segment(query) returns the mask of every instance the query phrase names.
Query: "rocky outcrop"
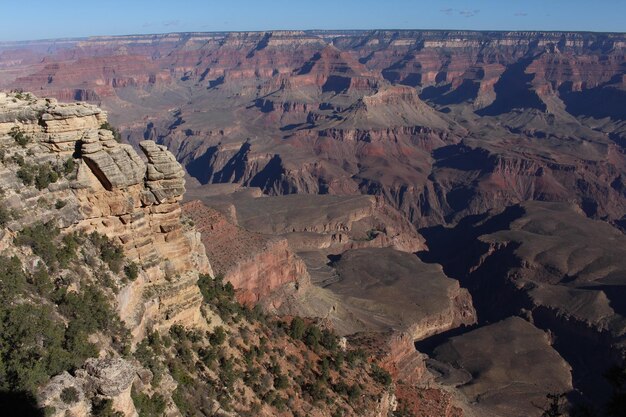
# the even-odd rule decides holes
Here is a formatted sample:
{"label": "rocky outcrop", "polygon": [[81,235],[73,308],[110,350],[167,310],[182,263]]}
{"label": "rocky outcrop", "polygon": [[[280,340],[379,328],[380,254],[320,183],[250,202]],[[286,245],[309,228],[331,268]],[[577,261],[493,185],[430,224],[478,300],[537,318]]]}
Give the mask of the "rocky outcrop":
{"label": "rocky outcrop", "polygon": [[[121,244],[127,257],[140,266],[140,278],[122,288],[118,296],[118,309],[122,318],[132,330],[135,337],[140,338],[145,328],[151,326],[168,326],[176,321],[190,325],[202,325],[199,307],[202,299],[196,283],[199,273],[212,273],[197,232],[181,223],[180,201],[184,192],[183,170],[168,151],[149,142],[141,144],[148,161],[144,162],[131,146],[117,143],[109,130],[100,128],[106,120],[106,113],[94,106],[83,104],[60,104],[53,100],[40,100],[29,95],[16,97],[2,93],[0,97],[0,112],[3,116],[0,126],[0,135],[3,143],[15,143],[8,133],[16,127],[33,139],[23,148],[9,147],[3,163],[3,186],[5,197],[16,211],[28,206],[34,216],[14,223],[13,227],[17,230],[30,222],[55,218],[64,231],[82,230],[88,233],[99,232]],[[48,186],[44,194],[33,187],[22,189],[9,159],[19,157],[29,164],[61,165],[66,161],[71,161],[72,172]],[[33,204],[40,200],[65,202],[59,216],[50,205]]]}
{"label": "rocky outcrop", "polygon": [[[53,416],[58,417],[69,415],[83,416],[90,415],[92,408],[91,398],[101,398],[113,400],[113,408],[127,417],[134,417],[138,415],[131,397],[131,390],[133,382],[137,377],[137,369],[129,362],[120,358],[113,359],[88,359],[83,368],[76,370],[73,376],[66,372],[52,378],[40,392],[41,405],[55,411]],[[75,394],[64,399],[70,389]]]}
{"label": "rocky outcrop", "polygon": [[240,198],[233,201],[238,224],[249,230],[265,234],[277,234],[287,238],[292,249],[297,252],[312,250],[325,249],[339,253],[352,248],[379,247],[389,247],[408,252],[414,252],[424,249],[423,239],[403,216],[383,201],[372,196],[293,195],[287,196],[255,198]]}
{"label": "rocky outcrop", "polygon": [[168,151],[166,147],[157,145],[151,141],[143,141],[139,145],[148,159],[146,179],[146,185],[153,195],[157,203],[161,204],[171,201],[176,201],[185,193],[184,182],[184,171],[173,155]]}
{"label": "rocky outcrop", "polygon": [[394,390],[396,399],[399,403],[398,409],[409,412],[413,415],[421,417],[439,416],[444,417],[457,417],[468,416],[475,417],[466,399],[455,395],[436,382],[427,368],[427,356],[415,350],[414,340],[409,334],[402,332],[385,332],[383,333],[359,333],[348,337],[348,345],[364,346],[370,356],[375,358],[379,361],[382,368],[389,372],[395,382]]}
{"label": "rocky outcrop", "polygon": [[476,315],[471,298],[467,290],[460,288],[458,282],[446,277],[438,266],[423,263],[414,255],[385,248],[352,250],[343,254],[335,266],[337,273],[336,279],[327,283],[325,287],[334,293],[345,297],[345,303],[353,307],[355,316],[369,329],[385,330],[385,328],[401,329],[415,341],[464,325],[473,324],[476,320]]}
{"label": "rocky outcrop", "polygon": [[[446,272],[460,280],[472,294],[474,305],[485,324],[503,320],[513,316],[523,317],[549,334],[551,347],[573,367],[572,380],[573,387],[598,404],[606,401],[610,387],[603,375],[603,369],[622,363],[625,351],[624,312],[621,301],[625,284],[621,277],[626,267],[624,252],[624,236],[621,231],[604,222],[587,218],[582,210],[575,205],[564,203],[526,202],[500,211],[495,211],[482,218],[467,218],[451,229],[438,228],[425,233],[430,248],[429,261],[442,263]],[[508,328],[512,336],[517,327]]]}
{"label": "rocky outcrop", "polygon": [[86,131],[80,141],[82,143],[80,151],[83,159],[107,190],[122,189],[140,183],[146,174],[145,169],[145,165],[130,145],[117,144],[114,139],[112,131],[104,130],[97,131],[96,130]]}

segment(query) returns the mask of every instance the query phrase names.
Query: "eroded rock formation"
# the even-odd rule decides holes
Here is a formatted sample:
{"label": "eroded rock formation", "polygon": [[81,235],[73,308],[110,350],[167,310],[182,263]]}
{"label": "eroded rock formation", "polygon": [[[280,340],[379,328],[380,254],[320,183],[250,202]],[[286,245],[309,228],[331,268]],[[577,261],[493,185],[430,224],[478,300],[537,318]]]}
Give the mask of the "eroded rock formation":
{"label": "eroded rock formation", "polygon": [[[183,169],[169,152],[151,142],[141,143],[147,163],[128,145],[117,143],[113,138],[112,131],[100,128],[106,120],[106,113],[94,106],[86,104],[61,104],[54,100],[44,100],[29,96],[19,98],[2,93],[0,97],[1,120],[0,133],[4,142],[14,142],[9,133],[15,127],[33,139],[23,148],[12,146],[2,165],[3,177],[2,185],[6,199],[14,210],[21,210],[28,205],[38,213],[31,217],[14,222],[12,227],[16,230],[31,222],[53,218],[54,209],[36,201],[64,201],[64,206],[58,222],[64,231],[80,230],[101,233],[120,243],[128,257],[139,265],[141,271],[139,279],[122,289],[118,297],[120,315],[139,338],[147,326],[167,326],[175,322],[200,325],[202,321],[199,310],[201,298],[196,282],[199,272],[212,273],[197,232],[181,223],[180,201],[184,192]],[[47,186],[45,192],[23,190],[10,160],[21,157],[28,163],[57,165],[71,160],[72,171],[69,176]]]}

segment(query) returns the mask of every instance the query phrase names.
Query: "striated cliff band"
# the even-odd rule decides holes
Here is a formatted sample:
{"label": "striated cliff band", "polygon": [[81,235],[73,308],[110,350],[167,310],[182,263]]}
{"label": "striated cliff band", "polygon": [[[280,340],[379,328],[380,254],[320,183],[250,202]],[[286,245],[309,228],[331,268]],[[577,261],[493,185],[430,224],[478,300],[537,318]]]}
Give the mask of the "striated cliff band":
{"label": "striated cliff band", "polygon": [[[83,231],[87,233],[97,232],[120,244],[129,260],[138,264],[138,279],[117,294],[120,316],[139,339],[144,335],[146,327],[155,324],[168,326],[176,322],[201,325],[200,312],[201,295],[195,284],[199,273],[212,273],[198,233],[182,224],[180,201],[184,192],[183,170],[168,151],[150,141],[142,142],[143,160],[130,145],[116,143],[111,131],[101,128],[106,121],[106,113],[94,106],[83,104],[61,104],[53,99],[38,99],[28,94],[20,99],[2,93],[1,99],[0,131],[3,138],[3,160],[2,179],[3,201],[8,209],[20,214],[19,218],[9,221],[7,230],[3,232],[2,248],[9,247],[15,234],[34,223],[55,220],[63,232]],[[15,132],[31,139],[23,146],[15,146]],[[44,187],[45,183],[59,176],[54,170],[61,164],[65,175]],[[34,187],[24,187],[27,183],[29,171],[36,174]],[[48,168],[50,179],[45,181],[42,167]]]}

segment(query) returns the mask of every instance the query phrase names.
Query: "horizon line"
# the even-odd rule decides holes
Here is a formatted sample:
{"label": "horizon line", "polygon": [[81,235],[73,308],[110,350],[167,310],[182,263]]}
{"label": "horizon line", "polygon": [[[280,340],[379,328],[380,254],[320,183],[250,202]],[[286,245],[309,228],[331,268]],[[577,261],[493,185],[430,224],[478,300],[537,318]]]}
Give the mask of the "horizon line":
{"label": "horizon line", "polygon": [[410,29],[378,28],[374,29],[278,29],[256,30],[199,31],[181,31],[150,33],[137,33],[102,35],[92,35],[72,37],[47,38],[6,41],[0,40],[0,45],[39,42],[64,41],[76,41],[103,38],[126,37],[151,36],[185,35],[188,34],[220,34],[243,33],[252,33],[257,34],[279,32],[328,33],[357,32],[365,33],[370,32],[453,32],[478,33],[509,33],[513,32],[522,33],[538,33],[579,34],[608,35],[626,35],[626,32],[612,31],[572,30],[549,30],[515,29],[506,30],[500,29],[421,29],[416,28]]}

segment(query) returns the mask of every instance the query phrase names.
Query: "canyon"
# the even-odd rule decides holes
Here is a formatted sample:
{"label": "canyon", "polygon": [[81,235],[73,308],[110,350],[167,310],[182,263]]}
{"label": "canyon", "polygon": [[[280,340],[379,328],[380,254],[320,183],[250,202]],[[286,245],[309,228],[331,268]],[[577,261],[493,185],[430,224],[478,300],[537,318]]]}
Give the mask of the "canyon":
{"label": "canyon", "polygon": [[[3,409],[26,416],[139,416],[149,414],[175,416],[204,414],[225,416],[250,415],[273,416],[284,412],[289,397],[289,411],[322,417],[333,413],[386,416],[399,405],[387,372],[377,366],[378,360],[366,358],[356,341],[342,343],[334,332],[311,321],[301,323],[301,335],[289,321],[244,307],[289,281],[284,278],[307,276],[305,267],[283,240],[257,235],[256,243],[240,249],[250,260],[247,264],[235,258],[223,260],[223,245],[204,246],[205,238],[238,231],[225,217],[199,203],[182,206],[185,184],[183,168],[165,147],[146,140],[139,144],[143,157],[130,145],[117,142],[103,110],[85,103],[60,103],[55,99],[40,99],[29,93],[0,93],[0,169],[2,173],[0,207],[0,281],[2,285],[2,369],[0,403]],[[222,273],[240,288],[235,301],[231,283],[222,284]],[[264,282],[265,271],[273,272],[279,283]],[[196,215],[202,227],[195,228],[189,214]],[[239,229],[244,238],[255,235]],[[207,256],[215,261],[215,272]]]}
{"label": "canyon", "polygon": [[[547,405],[546,394],[566,394],[569,405],[601,407],[609,401],[612,388],[604,376],[607,370],[624,362],[623,255],[626,220],[626,35],[617,33],[418,31],[292,31],[221,33],[182,33],[0,43],[0,88],[15,91],[5,96],[0,135],[17,125],[64,160],[79,149],[83,163],[78,167],[71,204],[61,210],[61,222],[72,230],[95,230],[119,241],[128,257],[142,266],[140,277],[118,295],[119,314],[139,343],[151,328],[166,329],[177,323],[206,329],[197,273],[220,277],[233,286],[238,302],[271,315],[316,319],[378,359],[394,380],[396,397],[413,415],[480,416],[540,416]],[[33,202],[14,195],[4,199],[12,209],[23,210]],[[125,144],[114,142],[114,132],[99,127],[109,119]],[[52,99],[37,99],[20,91],[82,104],[62,104]],[[51,200],[68,197],[67,191],[51,188]],[[43,211],[32,218],[50,216]]]}

